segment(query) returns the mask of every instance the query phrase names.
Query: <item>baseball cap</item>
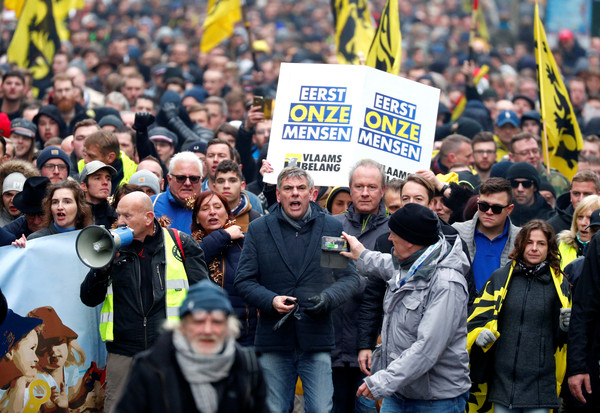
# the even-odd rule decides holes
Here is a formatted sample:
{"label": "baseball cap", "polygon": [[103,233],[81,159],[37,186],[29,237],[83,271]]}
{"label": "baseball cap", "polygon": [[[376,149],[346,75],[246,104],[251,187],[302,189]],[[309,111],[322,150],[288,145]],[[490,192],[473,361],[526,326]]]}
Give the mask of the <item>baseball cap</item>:
{"label": "baseball cap", "polygon": [[520,121],[519,123],[519,119],[517,115],[514,111],[509,110],[505,110],[505,111],[500,112],[497,117],[495,122],[497,126],[501,127],[507,124],[510,124],[515,127],[519,127]]}
{"label": "baseball cap", "polygon": [[107,165],[100,161],[96,160],[85,164],[79,176],[79,181],[84,182],[89,175],[93,174],[102,169],[107,169],[111,176],[116,174],[117,172],[115,168],[109,165]]}

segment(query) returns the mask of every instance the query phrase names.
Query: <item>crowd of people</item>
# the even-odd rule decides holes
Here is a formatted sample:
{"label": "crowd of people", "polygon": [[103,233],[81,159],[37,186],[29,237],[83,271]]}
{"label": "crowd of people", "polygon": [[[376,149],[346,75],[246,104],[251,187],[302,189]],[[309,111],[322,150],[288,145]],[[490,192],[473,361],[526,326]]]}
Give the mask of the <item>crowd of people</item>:
{"label": "crowd of people", "polygon": [[[27,249],[31,241],[95,225],[132,228],[134,236],[107,267],[91,269],[81,285],[80,300],[89,307],[100,306],[100,335],[107,348],[103,409],[108,412],[167,411],[232,412],[353,412],[478,411],[521,412],[557,410],[591,413],[600,407],[598,239],[594,235],[600,227],[600,38],[590,38],[587,51],[570,29],[561,30],[552,51],[560,67],[584,141],[573,176],[545,165],[531,18],[513,22],[505,1],[481,1],[491,41],[480,38],[469,45],[470,13],[457,1],[399,0],[403,45],[401,76],[441,89],[433,153],[430,169],[389,180],[377,159],[362,159],[348,172],[348,187],[315,186],[310,173],[294,165],[277,172],[277,185],[263,183],[263,176],[274,172],[267,158],[272,122],[253,97],[275,98],[281,62],[336,64],[330,1],[248,1],[249,32],[239,25],[229,39],[205,54],[199,48],[206,5],[185,2],[89,2],[69,19],[70,37],[55,54],[48,84],[34,84],[31,72],[7,63],[1,65],[0,106],[0,245]],[[75,332],[63,324],[51,307],[40,307],[25,315],[13,312],[2,296],[0,303],[0,411],[22,411],[30,385],[37,377],[53,384],[43,411],[78,410],[90,389],[87,375],[66,374],[70,365],[83,365]],[[343,237],[349,249],[340,253],[323,252],[326,237]],[[521,2],[520,14],[533,17],[532,4]],[[375,17],[386,2],[370,3]],[[476,75],[485,64],[490,71],[482,79]]]}

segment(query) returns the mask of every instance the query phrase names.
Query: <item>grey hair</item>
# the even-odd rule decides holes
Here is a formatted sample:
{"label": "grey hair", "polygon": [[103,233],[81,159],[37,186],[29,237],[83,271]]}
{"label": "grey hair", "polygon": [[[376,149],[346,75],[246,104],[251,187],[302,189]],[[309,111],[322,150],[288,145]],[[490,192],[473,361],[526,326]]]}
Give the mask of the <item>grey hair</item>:
{"label": "grey hair", "polygon": [[349,180],[349,185],[352,186],[352,178],[357,168],[361,167],[379,169],[381,176],[381,187],[384,188],[386,179],[385,171],[383,165],[372,159],[365,158],[359,161],[350,169]]}
{"label": "grey hair", "polygon": [[294,178],[300,178],[298,179],[306,178],[310,190],[314,189],[314,182],[311,176],[303,169],[296,166],[288,166],[283,169],[278,176],[277,181],[277,189],[280,190],[283,182],[285,179]]}
{"label": "grey hair", "polygon": [[204,102],[205,105],[210,103],[217,104],[219,105],[221,110],[221,114],[225,116],[228,116],[228,108],[225,99],[217,96],[211,96],[207,98],[206,98]]}
{"label": "grey hair", "polygon": [[179,162],[188,162],[197,164],[200,172],[200,176],[204,175],[203,174],[203,168],[201,160],[191,151],[184,151],[176,154],[172,157],[169,163],[169,174],[172,174],[176,164]]}
{"label": "grey hair", "polygon": [[[241,329],[241,324],[235,315],[231,314],[227,316],[227,328],[226,337],[231,337],[235,339],[239,337]],[[175,320],[177,321],[167,319],[161,328],[165,331],[172,331],[180,328],[181,324],[181,320]]]}
{"label": "grey hair", "polygon": [[114,91],[105,96],[105,103],[109,102],[121,107],[121,110],[118,112],[124,111],[128,111],[130,110],[130,106],[126,98],[122,93],[115,91]]}

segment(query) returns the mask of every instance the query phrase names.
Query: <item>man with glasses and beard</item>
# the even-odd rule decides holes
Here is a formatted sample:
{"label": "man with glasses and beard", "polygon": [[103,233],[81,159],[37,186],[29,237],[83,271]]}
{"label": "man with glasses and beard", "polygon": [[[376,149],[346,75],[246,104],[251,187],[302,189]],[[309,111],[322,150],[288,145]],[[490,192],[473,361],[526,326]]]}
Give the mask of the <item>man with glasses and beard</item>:
{"label": "man with glasses and beard", "polygon": [[458,231],[461,239],[465,241],[472,263],[476,289],[479,291],[485,284],[491,274],[494,270],[503,266],[509,261],[508,255],[512,251],[516,236],[520,229],[511,223],[509,216],[512,212],[514,207],[512,203],[513,194],[510,182],[506,179],[494,177],[489,179],[480,185],[477,205],[478,210],[470,221],[453,223],[453,227]]}
{"label": "man with glasses and beard", "polygon": [[154,207],[154,211],[157,217],[167,216],[171,221],[171,227],[186,233],[190,235],[191,231],[193,202],[195,198],[201,191],[202,181],[202,163],[198,157],[192,152],[185,151],[179,153],[172,157],[169,166],[169,173],[167,177],[169,188],[164,192],[152,197]]}
{"label": "man with glasses and beard", "polygon": [[511,183],[515,205],[511,217],[511,221],[516,225],[521,226],[533,219],[541,219],[546,221],[555,215],[555,211],[546,201],[543,196],[539,194],[540,180],[537,171],[534,166],[526,162],[517,162],[508,169],[506,177]]}

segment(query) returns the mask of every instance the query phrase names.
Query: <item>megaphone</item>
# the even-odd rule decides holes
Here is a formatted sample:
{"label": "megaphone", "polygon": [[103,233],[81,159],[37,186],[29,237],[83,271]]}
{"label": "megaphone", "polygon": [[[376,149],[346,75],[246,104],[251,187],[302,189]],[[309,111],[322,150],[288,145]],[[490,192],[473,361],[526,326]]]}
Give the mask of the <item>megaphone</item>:
{"label": "megaphone", "polygon": [[76,249],[79,259],[87,266],[94,269],[102,268],[110,264],[119,248],[129,245],[133,240],[133,230],[128,227],[120,227],[110,231],[101,226],[92,225],[82,229],[76,240]]}

